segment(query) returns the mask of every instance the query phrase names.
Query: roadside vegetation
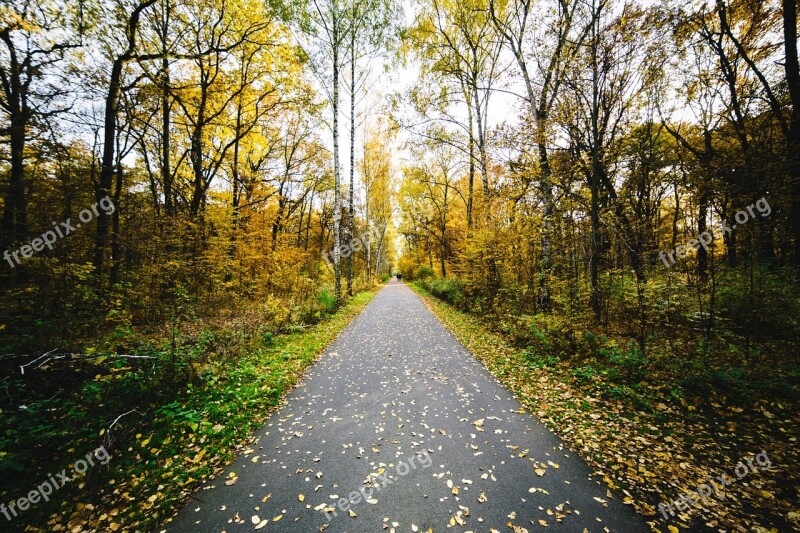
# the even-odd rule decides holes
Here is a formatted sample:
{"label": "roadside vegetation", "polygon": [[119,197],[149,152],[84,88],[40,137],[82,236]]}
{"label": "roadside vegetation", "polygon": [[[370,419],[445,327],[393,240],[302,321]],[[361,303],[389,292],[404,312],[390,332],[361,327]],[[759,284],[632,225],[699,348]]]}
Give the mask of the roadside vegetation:
{"label": "roadside vegetation", "polygon": [[[800,480],[795,464],[798,424],[800,374],[790,365],[768,365],[734,366],[732,359],[722,367],[699,358],[682,359],[667,351],[643,357],[633,343],[621,336],[594,331],[589,322],[569,324],[537,317],[521,317],[512,323],[506,315],[477,315],[459,310],[453,305],[465,305],[456,280],[435,280],[426,276],[412,285],[438,317],[527,407],[565,441],[566,445],[586,460],[617,496],[646,516],[655,531],[675,531],[668,526],[701,528],[702,523],[715,529],[759,531],[788,531],[800,525],[795,502]],[[709,499],[704,505],[665,522],[657,504],[669,503],[718,475],[732,476],[736,465],[762,451],[768,453],[772,466],[724,489],[725,497]]]}
{"label": "roadside vegetation", "polygon": [[[22,496],[66,467],[69,474],[75,461],[102,445],[111,457],[106,465],[97,465],[64,486],[46,502],[42,501],[19,514],[11,524],[27,531],[149,531],[174,512],[201,481],[217,473],[246,447],[249,438],[328,344],[371,299],[375,292],[359,292],[337,311],[328,293],[320,292],[317,323],[291,323],[280,326],[266,318],[264,304],[213,318],[187,320],[164,334],[141,337],[130,333],[124,340],[112,337],[84,354],[56,355],[29,367],[23,375],[5,359],[6,371],[0,403],[4,424],[0,442],[0,501],[7,502]],[[123,342],[126,356],[117,355]]]}

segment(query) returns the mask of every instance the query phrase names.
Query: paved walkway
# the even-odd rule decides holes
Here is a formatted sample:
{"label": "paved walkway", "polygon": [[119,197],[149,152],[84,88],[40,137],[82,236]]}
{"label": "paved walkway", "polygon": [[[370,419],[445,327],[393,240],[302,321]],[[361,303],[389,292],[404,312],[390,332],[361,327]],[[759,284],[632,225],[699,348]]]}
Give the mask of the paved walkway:
{"label": "paved walkway", "polygon": [[255,444],[218,478],[203,486],[176,518],[162,528],[169,532],[277,531],[296,532],[446,532],[538,531],[546,527],[566,532],[648,532],[643,518],[607,494],[607,488],[592,476],[588,467],[532,415],[523,412],[519,403],[444,327],[409,288],[393,280],[344,331],[290,394],[286,405],[271,415]]}

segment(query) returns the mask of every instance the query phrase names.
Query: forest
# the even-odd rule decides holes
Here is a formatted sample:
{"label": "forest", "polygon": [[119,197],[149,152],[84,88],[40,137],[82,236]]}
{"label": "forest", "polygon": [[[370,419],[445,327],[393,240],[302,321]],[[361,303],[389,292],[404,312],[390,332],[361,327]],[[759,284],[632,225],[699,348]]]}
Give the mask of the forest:
{"label": "forest", "polygon": [[[32,531],[151,531],[173,515],[196,487],[237,457],[243,445],[319,355],[394,275],[413,289],[456,336],[530,410],[591,466],[614,494],[646,518],[653,530],[800,531],[800,484],[796,456],[800,399],[800,72],[796,0],[643,1],[615,0],[4,0],[0,8],[0,415],[0,502],[24,495],[31,483],[100,447],[113,458],[15,519]],[[768,453],[773,468],[691,515],[672,521],[657,506],[758,452]]]}

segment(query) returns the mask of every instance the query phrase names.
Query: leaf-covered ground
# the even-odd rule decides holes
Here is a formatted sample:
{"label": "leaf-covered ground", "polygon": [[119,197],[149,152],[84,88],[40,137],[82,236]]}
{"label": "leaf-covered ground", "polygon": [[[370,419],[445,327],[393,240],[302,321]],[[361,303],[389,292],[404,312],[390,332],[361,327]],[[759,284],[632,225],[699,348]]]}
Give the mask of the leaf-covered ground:
{"label": "leaf-covered ground", "polygon": [[[593,367],[555,359],[533,360],[478,318],[458,311],[416,288],[427,304],[465,346],[477,356],[523,403],[596,469],[607,484],[625,494],[624,502],[646,516],[653,531],[693,530],[779,532],[800,530],[798,506],[800,499],[800,474],[796,468],[799,431],[798,402],[755,397],[748,402],[737,401],[718,390],[701,397],[686,397],[674,383],[661,377],[634,387],[621,385]],[[730,483],[714,495],[665,521],[657,504],[669,503],[723,474]],[[771,468],[757,467],[739,480],[735,474],[737,465],[754,459],[760,452],[766,452]]]}
{"label": "leaf-covered ground", "polygon": [[[261,339],[239,358],[222,357],[206,361],[204,369],[197,369],[204,382],[186,387],[174,402],[140,406],[109,431],[107,419],[92,420],[84,414],[102,406],[102,399],[90,398],[99,403],[82,405],[75,399],[80,397],[88,401],[86,390],[115,390],[108,387],[128,373],[120,372],[98,375],[86,383],[68,402],[71,407],[63,419],[63,446],[50,464],[38,464],[17,475],[5,475],[0,497],[4,503],[22,497],[47,478],[47,472],[58,472],[103,443],[107,444],[111,458],[105,467],[100,465],[77,477],[55,493],[48,502],[41,502],[22,513],[9,524],[19,531],[150,531],[178,507],[201,481],[218,472],[244,450],[250,437],[321,352],[366,305],[375,294],[370,291],[357,295],[335,315],[309,328]],[[70,430],[69,420],[79,412],[84,427],[81,432]],[[1,516],[0,529],[8,522]]]}

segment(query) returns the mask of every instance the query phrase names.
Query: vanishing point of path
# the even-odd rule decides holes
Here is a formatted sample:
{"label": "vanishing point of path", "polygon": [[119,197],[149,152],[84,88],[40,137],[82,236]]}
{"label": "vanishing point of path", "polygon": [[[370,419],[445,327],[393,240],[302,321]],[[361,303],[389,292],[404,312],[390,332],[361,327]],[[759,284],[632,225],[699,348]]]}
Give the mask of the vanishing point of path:
{"label": "vanishing point of path", "polygon": [[211,533],[244,531],[329,532],[471,532],[557,530],[566,532],[609,531],[629,533],[649,531],[642,517],[607,493],[607,488],[591,475],[591,470],[537,419],[524,411],[510,393],[453,337],[410,289],[395,281],[388,284],[327,350],[288,397],[286,405],[272,414],[254,444],[220,477],[203,486],[172,522],[163,526],[165,531]]}

